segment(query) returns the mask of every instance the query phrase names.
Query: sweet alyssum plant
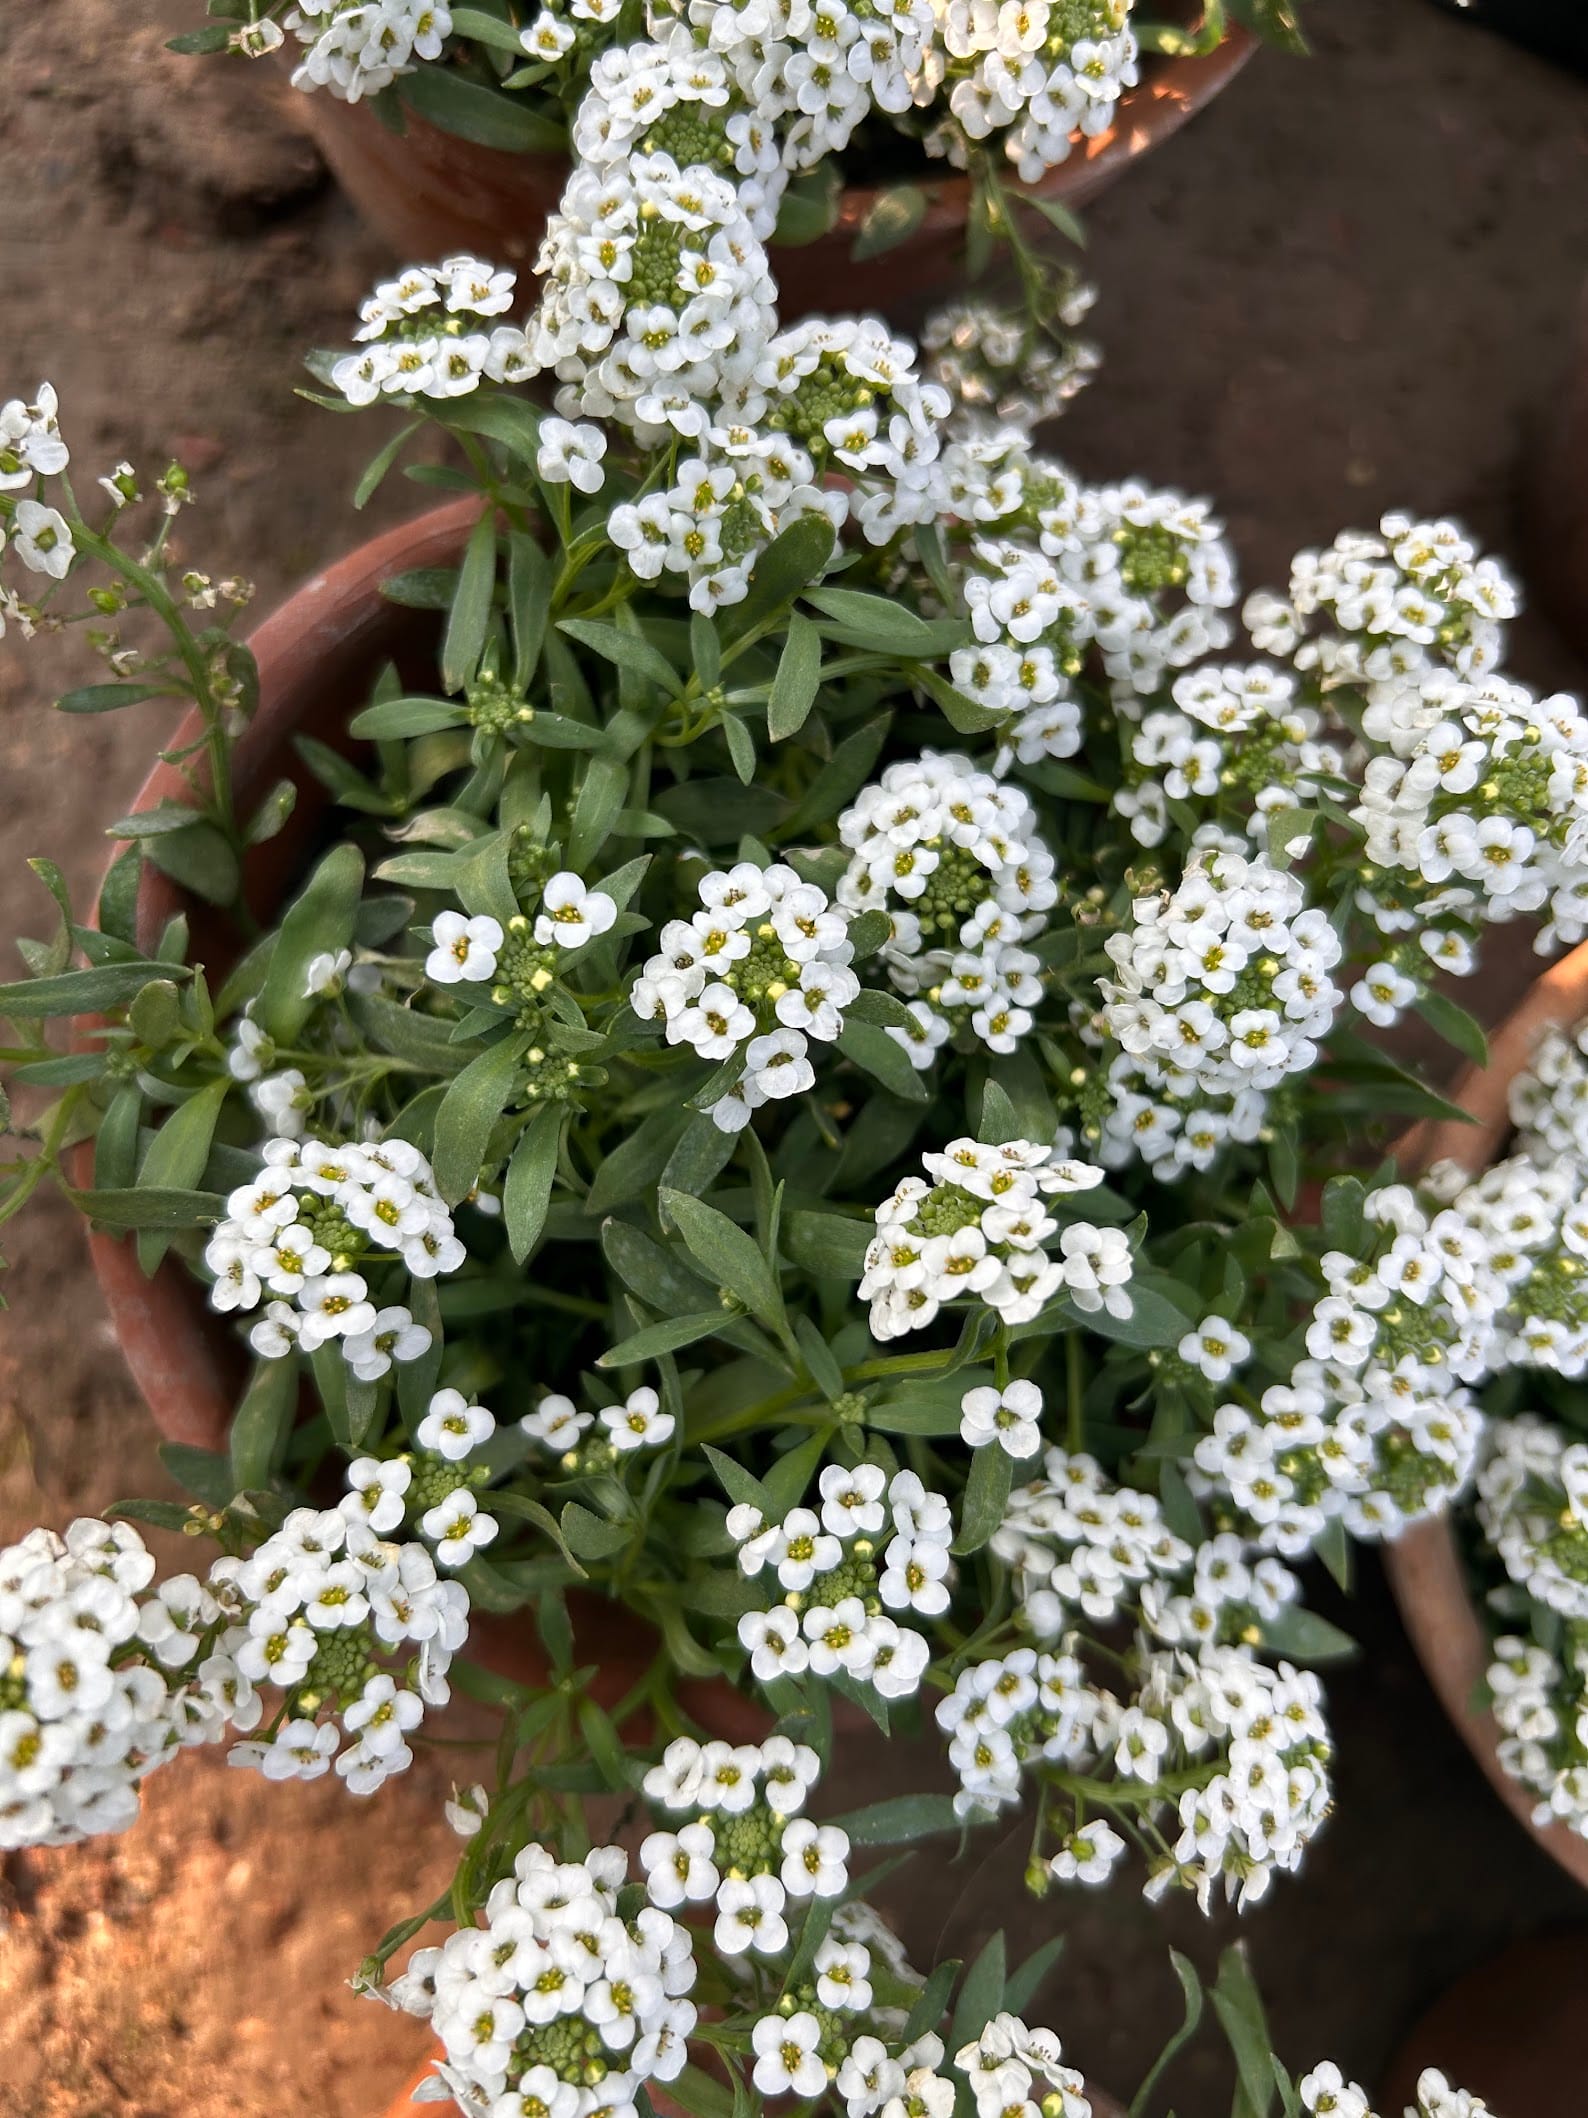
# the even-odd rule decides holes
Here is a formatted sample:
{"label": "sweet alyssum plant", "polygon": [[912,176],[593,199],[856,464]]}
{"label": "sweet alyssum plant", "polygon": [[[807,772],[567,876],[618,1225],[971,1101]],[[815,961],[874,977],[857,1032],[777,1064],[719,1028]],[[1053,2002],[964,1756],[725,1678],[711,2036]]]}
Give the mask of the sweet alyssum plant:
{"label": "sweet alyssum plant", "polygon": [[[1330,1740],[1311,1663],[1343,1648],[1285,1562],[1393,1532],[1464,1486],[1480,1440],[1471,1388],[1505,1345],[1494,1229],[1361,1164],[1373,1127],[1442,1106],[1367,1037],[1412,1002],[1465,1048],[1482,1040],[1431,979],[1466,966],[1486,924],[1543,911],[1548,942],[1583,932],[1587,724],[1494,674],[1514,593],[1452,526],[1400,518],[1297,560],[1285,594],[1239,601],[1230,552],[1206,507],[1133,483],[1093,488],[917,371],[913,349],[871,322],[778,327],[757,305],[754,231],[711,227],[710,173],[637,165],[643,212],[606,230],[638,271],[698,276],[676,320],[690,356],[645,368],[675,328],[631,305],[562,359],[570,422],[515,391],[609,267],[578,246],[527,328],[508,323],[509,278],[461,258],[378,289],[330,401],[402,403],[365,491],[434,423],[483,501],[454,566],[388,582],[392,600],[438,613],[435,685],[414,692],[387,670],[353,713],[354,760],[305,730],[302,762],[334,803],[325,849],[262,935],[240,910],[241,864],[291,812],[292,782],[239,818],[226,763],[253,707],[250,658],[211,617],[224,592],[170,561],[168,517],[147,532],[130,470],[80,505],[51,394],[0,410],[8,624],[94,623],[109,673],[72,711],[176,695],[197,707],[186,800],[133,817],[91,926],[61,900],[62,927],[0,994],[16,1079],[55,1096],[7,1176],[4,1214],[91,1141],[85,1213],[188,1265],[256,1362],[225,1456],[170,1452],[197,1501],[122,1512],[214,1537],[221,1557],[163,1585],[127,1521],[27,1540],[4,1559],[13,1663],[0,1746],[0,1825],[9,1844],[56,1843],[129,1821],[139,1779],[186,1743],[215,1738],[272,1778],[336,1772],[361,1793],[403,1767],[456,1674],[503,1710],[495,1778],[456,1805],[469,1841],[449,1897],[384,1938],[363,1981],[435,2021],[449,2090],[472,2112],[623,2113],[675,2080],[710,2114],[758,2092],[869,2112],[946,2111],[961,2077],[981,2110],[1085,2098],[991,1956],[940,2036],[952,1971],[917,1982],[862,1898],[856,1855],[1024,1811],[1032,1889],[1102,1882],[1133,1853],[1149,1888],[1254,1898],[1297,1863],[1328,1807]],[[843,1816],[823,1783],[835,1715],[939,1732],[958,1787]],[[147,858],[238,923],[231,963],[192,964],[184,924],[139,931],[135,863]],[[638,1861],[587,1840],[584,1798],[606,1790],[648,1814]],[[488,1613],[540,1657],[527,1685],[459,1661]],[[581,1651],[600,1598],[634,1614],[616,1694]],[[727,1740],[691,1680],[731,1680],[766,1710],[758,1741]],[[163,620],[170,651],[128,647],[98,623],[128,611]],[[1364,2108],[1326,2069],[1287,2094],[1309,2112]],[[430,1915],[456,1931],[394,1978],[387,1966]],[[70,1053],[43,1026],[78,1017]]]}

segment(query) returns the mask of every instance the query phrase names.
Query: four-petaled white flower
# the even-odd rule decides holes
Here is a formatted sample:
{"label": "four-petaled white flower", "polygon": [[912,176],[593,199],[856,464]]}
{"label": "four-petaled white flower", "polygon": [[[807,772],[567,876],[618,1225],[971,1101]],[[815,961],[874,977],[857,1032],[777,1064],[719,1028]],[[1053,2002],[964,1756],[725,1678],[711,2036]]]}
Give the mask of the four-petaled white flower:
{"label": "four-petaled white flower", "polygon": [[433,947],[425,963],[426,976],[438,984],[483,983],[493,978],[505,933],[498,921],[488,915],[467,916],[450,910],[437,914],[432,927]]}
{"label": "four-petaled white flower", "polygon": [[542,947],[555,943],[566,948],[576,948],[611,929],[618,915],[615,901],[604,892],[588,890],[581,878],[571,871],[560,871],[549,878],[542,893],[543,908],[535,923],[535,939]]}

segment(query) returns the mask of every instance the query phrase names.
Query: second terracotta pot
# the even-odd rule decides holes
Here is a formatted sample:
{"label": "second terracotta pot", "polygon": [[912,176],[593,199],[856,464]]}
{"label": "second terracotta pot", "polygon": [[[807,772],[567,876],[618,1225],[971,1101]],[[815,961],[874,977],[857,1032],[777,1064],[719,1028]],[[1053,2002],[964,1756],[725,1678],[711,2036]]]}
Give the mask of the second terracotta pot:
{"label": "second terracotta pot", "polygon": [[[292,94],[292,108],[362,217],[389,247],[393,265],[432,262],[464,250],[526,273],[533,267],[547,218],[557,208],[569,169],[563,157],[486,148],[441,131],[409,110],[403,135],[390,131],[366,103],[350,105],[319,91]],[[940,295],[964,279],[963,246],[970,200],[970,180],[942,163],[928,163],[919,181],[929,204],[920,225],[896,247],[857,263],[852,256],[853,242],[879,197],[879,187],[859,184],[846,189],[835,226],[810,245],[773,247],[771,260],[784,321],[810,313],[898,315]],[[1029,189],[1037,196],[1075,208],[1092,199],[1137,159],[1177,131],[1233,78],[1257,48],[1249,32],[1233,26],[1210,54],[1186,57],[1144,56],[1141,81],[1120,99],[1113,124],[1097,137],[1076,140],[1069,156]]]}
{"label": "second terracotta pot", "polygon": [[[1385,1567],[1407,1632],[1440,1702],[1502,1800],[1546,1852],[1577,1881],[1588,1887],[1588,1842],[1561,1824],[1538,1826],[1532,1820],[1537,1799],[1505,1770],[1499,1755],[1500,1732],[1492,1714],[1474,1703],[1491,1661],[1489,1632],[1472,1598],[1451,1519],[1443,1516],[1417,1524],[1384,1550]],[[1509,1100],[1512,1083],[1528,1067],[1543,1035],[1554,1027],[1570,1027],[1588,1014],[1588,943],[1571,951],[1541,976],[1490,1039],[1488,1067],[1468,1069],[1450,1096],[1474,1121],[1420,1125],[1402,1145],[1397,1158],[1406,1174],[1418,1174],[1436,1161],[1449,1160],[1475,1176],[1501,1156],[1510,1132]]]}

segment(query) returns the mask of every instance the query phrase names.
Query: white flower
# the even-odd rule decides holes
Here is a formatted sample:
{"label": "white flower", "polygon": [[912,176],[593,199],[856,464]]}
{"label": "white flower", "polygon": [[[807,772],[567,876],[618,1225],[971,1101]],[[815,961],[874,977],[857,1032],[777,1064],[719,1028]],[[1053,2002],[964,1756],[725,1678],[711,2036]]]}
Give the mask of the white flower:
{"label": "white flower", "polygon": [[385,1536],[402,1524],[405,1513],[405,1497],[412,1480],[412,1465],[400,1458],[389,1461],[361,1458],[350,1463],[347,1473],[349,1491],[340,1504],[340,1511],[351,1520],[361,1521],[379,1536]]}
{"label": "white flower", "polygon": [[66,520],[58,511],[31,498],[25,498],[17,503],[12,523],[13,547],[25,567],[58,580],[64,578],[71,566],[75,553],[74,541]]}
{"label": "white flower", "polygon": [[774,2015],[757,2020],[752,2032],[752,2044],[756,2056],[752,2076],[755,2088],[768,2098],[790,2093],[808,2099],[821,2095],[827,2084],[826,2070],[818,2051],[822,2031],[814,2014],[801,2010],[790,2016]]}
{"label": "white flower", "polygon": [[1251,1345],[1247,1337],[1225,1319],[1211,1315],[1179,1341],[1177,1351],[1181,1359],[1198,1370],[1210,1381],[1223,1382],[1250,1357]]}
{"label": "white flower", "polygon": [[443,911],[432,924],[433,947],[425,963],[426,977],[439,984],[482,983],[492,979],[504,937],[501,925],[487,914],[468,917],[454,911]]}
{"label": "white flower", "polygon": [[577,874],[562,870],[548,879],[542,894],[543,909],[535,921],[535,939],[542,947],[554,943],[573,949],[610,930],[618,914],[614,899],[600,891],[589,891]]}
{"label": "white flower", "polygon": [[1036,1454],[1041,1445],[1040,1420],[1044,1401],[1039,1387],[1028,1381],[1015,1381],[1000,1391],[989,1386],[974,1388],[962,1397],[960,1435],[970,1448],[977,1449],[995,1441],[1012,1457],[1020,1461]]}
{"label": "white flower", "polygon": [[648,1385],[634,1390],[622,1405],[604,1408],[599,1416],[613,1447],[624,1452],[646,1447],[660,1447],[671,1437],[676,1423],[672,1414],[661,1411],[658,1393]]}
{"label": "white flower", "polygon": [[409,1310],[399,1304],[378,1310],[369,1330],[343,1339],[343,1356],[355,1376],[362,1381],[375,1381],[387,1373],[394,1362],[409,1362],[423,1357],[433,1341],[428,1328],[415,1322]]}
{"label": "white flower", "polygon": [[1105,1821],[1098,1819],[1089,1822],[1067,1836],[1059,1851],[1050,1860],[1050,1870],[1057,1880],[1096,1885],[1109,1881],[1114,1865],[1126,1850],[1126,1841]]}
{"label": "white flower", "polygon": [[483,1784],[475,1783],[461,1793],[454,1787],[452,1798],[444,1804],[444,1814],[449,1825],[460,1838],[469,1839],[478,1835],[490,1806],[490,1798]]}
{"label": "white flower", "polygon": [[332,996],[341,991],[352,963],[352,951],[344,948],[333,953],[320,953],[311,958],[305,974],[304,997]]}
{"label": "white flower", "polygon": [[483,1407],[469,1402],[460,1391],[446,1387],[431,1397],[427,1411],[414,1432],[420,1447],[433,1451],[450,1462],[461,1462],[494,1433],[496,1424],[493,1415]]}
{"label": "white flower", "polygon": [[783,1915],[786,1898],[784,1886],[770,1874],[724,1880],[717,1894],[718,1915],[713,1936],[714,1944],[724,1955],[737,1956],[751,1950],[768,1955],[778,1955],[788,1944],[789,1930]]}
{"label": "white flower", "polygon": [[588,422],[574,424],[556,417],[549,417],[542,421],[536,461],[540,478],[549,483],[572,483],[581,493],[597,493],[605,482],[601,462],[607,450],[607,439],[601,428]]}
{"label": "white flower", "polygon": [[785,1827],[782,1842],[781,1881],[790,1898],[835,1897],[846,1887],[848,1876],[847,1863],[850,1845],[847,1834],[837,1826],[821,1826],[801,1816]]}
{"label": "white flower", "polygon": [[498,1534],[499,1525],[493,1517],[480,1511],[477,1495],[467,1488],[459,1488],[425,1513],[420,1519],[420,1528],[436,1548],[436,1555],[442,1565],[455,1568],[464,1566]]}

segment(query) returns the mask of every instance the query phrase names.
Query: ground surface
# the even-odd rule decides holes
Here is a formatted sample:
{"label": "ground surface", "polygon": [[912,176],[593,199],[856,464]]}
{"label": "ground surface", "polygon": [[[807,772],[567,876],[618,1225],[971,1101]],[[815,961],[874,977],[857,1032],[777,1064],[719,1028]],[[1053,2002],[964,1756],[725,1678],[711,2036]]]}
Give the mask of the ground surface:
{"label": "ground surface", "polygon": [[[1064,428],[1063,448],[1090,475],[1137,473],[1217,498],[1254,581],[1276,579],[1290,550],[1398,504],[1457,512],[1513,557],[1523,542],[1513,497],[1521,448],[1559,373],[1588,243],[1588,97],[1580,85],[1412,0],[1316,0],[1318,58],[1306,65],[1265,56],[1189,131],[1130,177],[1090,215],[1106,369]],[[197,17],[181,0],[130,10],[103,0],[56,0],[0,18],[0,285],[6,292],[0,396],[54,379],[77,462],[91,473],[124,455],[153,470],[175,449],[193,466],[202,504],[185,526],[192,561],[256,578],[265,606],[361,532],[344,505],[368,435],[291,397],[302,348],[337,341],[382,258],[265,96],[258,77],[166,59],[159,37]],[[417,2048],[407,2027],[341,1985],[383,1927],[431,1893],[451,1862],[438,1804],[454,1767],[443,1755],[362,1808],[325,1785],[284,1795],[199,1756],[156,1779],[141,1826],[109,1847],[8,1861],[0,1901],[0,2068],[6,2112],[26,2118],[255,2118],[291,2110],[349,2118],[380,2112]],[[1370,2079],[1423,2001],[1507,1938],[1584,1915],[1580,1899],[1499,1810],[1436,1711],[1371,1565],[1351,1623],[1371,1652],[1330,1682],[1339,1747],[1339,1812],[1305,1872],[1246,1922],[1284,2046],[1299,2061],[1332,2050]],[[0,1533],[163,1488],[147,1417],[124,1379],[69,1215],[44,1205],[22,1225],[0,1333]],[[1130,2089],[1174,2014],[1165,1934],[1207,1963],[1234,1921],[1211,1933],[1182,1907],[1157,1915],[1127,1894],[1027,1906],[1017,1842],[994,1860],[939,1872],[897,1915],[922,1957],[941,1935],[958,1952],[1001,1921],[1032,1942],[1061,1921],[1071,1936],[1045,2012],[1096,2078]],[[22,859],[47,852],[85,889],[104,851],[96,829],[125,808],[157,738],[138,714],[65,724],[43,708],[76,675],[53,648],[0,646],[0,935],[48,911]],[[1585,672],[1544,624],[1524,629],[1521,672],[1542,684],[1582,684]],[[1187,2063],[1174,2084],[1180,2118],[1211,2118],[1228,2105],[1212,2058]],[[1528,973],[1521,951],[1496,951],[1495,988]],[[412,511],[419,495],[393,488],[371,517]]]}

